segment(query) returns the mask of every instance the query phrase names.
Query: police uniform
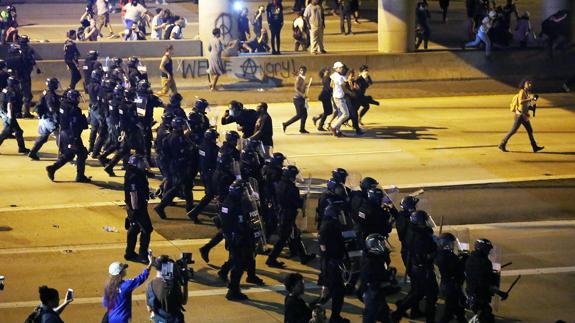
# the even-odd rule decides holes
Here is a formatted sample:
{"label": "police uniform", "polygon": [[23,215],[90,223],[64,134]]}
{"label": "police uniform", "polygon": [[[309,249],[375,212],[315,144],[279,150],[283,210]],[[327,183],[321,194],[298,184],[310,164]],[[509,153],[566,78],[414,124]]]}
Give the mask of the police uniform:
{"label": "police uniform", "polygon": [[68,95],[73,91],[78,95],[75,101],[68,99],[63,100],[59,112],[59,122],[61,130],[60,135],[60,143],[59,145],[60,155],[57,161],[52,165],[46,167],[50,180],[54,180],[54,176],[56,171],[67,163],[72,161],[76,156],[76,167],[77,169],[76,182],[90,182],[90,179],[86,177],[84,173],[85,169],[85,162],[87,158],[87,150],[84,145],[81,136],[82,131],[88,128],[88,122],[78,105],[77,100],[81,94],[74,90],[69,90]]}
{"label": "police uniform", "polygon": [[208,118],[205,113],[195,109],[189,113],[188,118],[188,123],[190,128],[192,140],[198,145],[202,142],[204,134],[208,130],[210,126],[210,122]]}
{"label": "police uniform", "polygon": [[414,224],[410,224],[411,236],[407,242],[408,252],[408,264],[407,268],[411,281],[411,288],[407,296],[398,303],[398,307],[392,316],[394,322],[398,322],[406,311],[417,307],[421,299],[426,298],[426,307],[425,312],[426,318],[426,322],[435,322],[435,314],[438,289],[433,263],[435,256],[437,247],[433,237],[433,230],[428,227],[423,227]]}
{"label": "police uniform", "polygon": [[392,209],[384,208],[381,204],[365,199],[367,200],[363,200],[357,211],[356,218],[353,220],[356,222],[358,231],[361,233],[362,240],[365,240],[370,234],[377,233],[387,237],[391,231],[390,221]]}
{"label": "police uniform", "polygon": [[[149,186],[147,177],[145,171],[131,165],[127,165],[124,179],[124,186],[125,200],[127,212],[126,224],[127,234],[127,243],[125,253],[125,259],[129,260],[133,260],[138,258],[143,259],[147,259],[147,253],[150,241],[150,237],[153,230],[152,224],[148,212]],[[137,201],[138,205],[132,205],[131,193],[137,194]],[[136,243],[138,235],[140,235],[140,244],[138,253],[135,252]]]}
{"label": "police uniform", "polygon": [[58,139],[59,134],[58,127],[60,101],[61,99],[54,89],[46,89],[44,92],[39,104],[37,105],[36,110],[39,120],[38,131],[39,135],[34,144],[29,154],[29,157],[35,160],[39,159],[37,154],[43,145],[48,141],[50,134],[54,133]]}
{"label": "police uniform", "polygon": [[[281,163],[274,162],[273,159],[263,166],[262,172],[263,188],[260,195],[262,202],[262,208],[264,219],[266,226],[266,232],[268,240],[272,234],[273,234],[277,231],[278,217],[278,207],[277,202],[275,199],[275,184],[281,179],[282,171]],[[281,162],[283,163],[283,157]]]}
{"label": "police uniform", "polygon": [[360,276],[361,284],[359,291],[365,305],[363,312],[363,323],[369,323],[382,322],[386,323],[390,322],[389,318],[390,312],[389,308],[387,304],[386,295],[391,292],[394,284],[394,276],[389,267],[390,262],[389,255],[374,255],[366,252],[362,258]]}
{"label": "police uniform", "polygon": [[445,299],[445,305],[444,310],[439,321],[441,323],[448,323],[455,317],[460,323],[467,322],[465,315],[465,305],[466,299],[462,288],[465,278],[465,264],[467,257],[465,254],[461,257],[455,254],[452,250],[444,249],[438,251],[435,261],[441,275],[441,280],[440,289]]}
{"label": "police uniform", "polygon": [[64,44],[64,60],[69,70],[71,75],[69,89],[75,89],[76,85],[81,79],[81,74],[78,68],[78,60],[80,56],[80,53],[75,42],[71,39],[67,39]]}
{"label": "police uniform", "polygon": [[236,193],[228,194],[226,198],[221,204],[219,209],[219,213],[226,242],[226,247],[229,252],[229,257],[232,269],[226,297],[231,300],[245,299],[248,297],[241,293],[240,286],[241,277],[248,267],[253,258],[255,247],[255,242],[253,233],[249,223],[249,215],[246,209],[242,204],[242,191]]}
{"label": "police uniform", "polygon": [[198,150],[199,154],[199,160],[200,174],[204,187],[205,195],[200,201],[192,210],[188,215],[192,220],[196,220],[198,216],[207,205],[212,201],[216,194],[216,191],[212,181],[216,170],[219,148],[214,139],[210,139],[204,138],[204,139]]}
{"label": "police uniform", "polygon": [[92,72],[94,69],[95,64],[98,60],[98,56],[97,52],[94,52],[90,51],[88,55],[85,59],[82,68],[84,76],[84,85],[85,93],[89,95],[89,91],[88,89],[90,85],[91,83],[92,85]]}
{"label": "police uniform", "polygon": [[22,97],[17,88],[18,82],[14,79],[12,79],[7,87],[3,89],[0,95],[0,118],[2,118],[4,128],[0,134],[0,145],[14,132],[18,146],[18,153],[28,153],[29,151],[25,146],[23,131],[18,122],[16,110],[18,111],[22,104]]}
{"label": "police uniform", "polygon": [[22,69],[17,73],[20,79],[23,97],[24,113],[24,118],[33,118],[30,112],[30,108],[33,96],[32,93],[32,87],[31,74],[33,70],[36,63],[35,51],[28,45],[27,41],[23,41],[25,42],[20,42],[21,47],[22,63]]}
{"label": "police uniform", "polygon": [[489,260],[488,255],[476,250],[470,253],[465,265],[466,289],[471,310],[479,316],[479,322],[494,322],[494,318],[490,304],[493,293],[492,288],[498,285],[498,276],[493,270],[492,262]]}
{"label": "police uniform", "polygon": [[[94,148],[98,133],[102,133],[101,127],[105,127],[105,121],[103,113],[105,106],[103,97],[104,93],[103,87],[96,78],[94,81],[89,83],[85,83],[86,91],[89,96],[89,113],[90,131],[88,151],[92,153],[95,156],[99,155],[99,150],[97,153]],[[97,74],[93,76],[97,78]],[[88,78],[91,79],[92,75]]]}
{"label": "police uniform", "polygon": [[[319,236],[318,241],[323,250],[321,254],[321,270],[319,284],[328,288],[330,296],[332,300],[332,312],[330,322],[345,322],[340,315],[343,306],[345,294],[345,287],[340,266],[343,262],[345,255],[345,248],[344,239],[342,235],[344,228],[337,216],[325,214],[319,230]],[[337,208],[332,205],[331,208]]]}

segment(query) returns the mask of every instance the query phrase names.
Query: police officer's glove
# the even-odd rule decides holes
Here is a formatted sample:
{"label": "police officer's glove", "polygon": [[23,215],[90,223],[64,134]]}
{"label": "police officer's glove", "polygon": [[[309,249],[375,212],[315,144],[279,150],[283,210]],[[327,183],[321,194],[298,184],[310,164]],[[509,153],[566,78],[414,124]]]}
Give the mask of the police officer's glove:
{"label": "police officer's glove", "polygon": [[501,299],[503,301],[507,299],[509,295],[507,292],[502,291],[498,291],[497,294]]}
{"label": "police officer's glove", "polygon": [[43,72],[38,68],[37,67],[36,72],[37,74],[41,74]]}

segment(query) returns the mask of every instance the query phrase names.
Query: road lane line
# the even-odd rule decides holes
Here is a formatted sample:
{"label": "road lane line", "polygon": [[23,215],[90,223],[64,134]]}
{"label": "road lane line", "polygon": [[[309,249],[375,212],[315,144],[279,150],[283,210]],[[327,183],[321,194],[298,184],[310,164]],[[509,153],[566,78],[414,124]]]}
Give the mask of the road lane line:
{"label": "road lane line", "polygon": [[[556,220],[554,221],[513,222],[501,223],[473,224],[455,225],[444,225],[444,231],[465,229],[474,230],[512,229],[521,228],[551,227],[562,228],[575,227],[575,220]],[[24,254],[33,253],[66,252],[67,250],[78,251],[107,250],[122,249],[126,248],[124,243],[114,243],[110,244],[96,244],[74,245],[55,246],[45,247],[11,248],[6,248],[0,249],[0,255]],[[165,240],[155,240],[151,242],[151,248],[164,247],[181,247],[203,245],[211,239],[191,239]],[[317,238],[317,233],[303,233],[301,237],[309,239]],[[396,235],[396,230],[390,234]]]}
{"label": "road lane line", "polygon": [[567,267],[552,267],[538,268],[526,269],[504,270],[501,272],[501,276],[507,276],[530,275],[552,274],[569,273],[575,272],[575,266],[569,266]]}

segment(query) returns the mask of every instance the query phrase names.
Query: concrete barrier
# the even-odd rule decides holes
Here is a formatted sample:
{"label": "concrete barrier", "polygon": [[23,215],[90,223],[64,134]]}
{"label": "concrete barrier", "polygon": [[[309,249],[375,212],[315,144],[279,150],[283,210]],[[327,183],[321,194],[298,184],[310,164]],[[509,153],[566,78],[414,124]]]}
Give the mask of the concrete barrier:
{"label": "concrete barrier", "polygon": [[[169,41],[146,40],[144,41],[126,41],[104,42],[77,42],[78,48],[83,58],[91,50],[96,50],[100,53],[100,57],[113,56],[123,57],[123,58],[131,56],[158,58],[162,56],[166,47],[170,45],[174,46],[174,54],[181,56],[191,56],[202,57],[202,45],[200,40],[179,40]],[[64,53],[64,42],[60,43],[31,43],[31,46],[35,51],[39,60],[59,60],[63,59]],[[7,44],[0,46],[0,57],[5,57],[8,49]]]}
{"label": "concrete barrier", "polygon": [[[452,52],[448,51],[391,55],[373,54],[310,56],[306,55],[258,56],[243,56],[224,59],[227,73],[222,77],[220,83],[229,88],[254,87],[291,86],[298,67],[305,64],[308,68],[308,75],[313,78],[313,84],[321,83],[317,73],[322,68],[332,66],[335,61],[341,61],[352,68],[357,68],[364,63],[368,65],[374,81],[379,82],[458,80],[483,79],[495,79],[510,84],[514,84],[524,77],[529,76],[541,79],[563,79],[571,75],[575,69],[575,55],[571,52],[557,54],[552,60],[542,50],[495,52],[489,60],[479,51]],[[181,88],[205,88],[208,84],[207,72],[208,64],[206,58],[174,58],[176,81]],[[56,76],[66,85],[70,76],[63,61],[43,61],[38,63],[44,73],[33,76],[35,80],[43,83],[47,76]],[[146,64],[153,85],[159,85],[159,58],[142,60]]]}

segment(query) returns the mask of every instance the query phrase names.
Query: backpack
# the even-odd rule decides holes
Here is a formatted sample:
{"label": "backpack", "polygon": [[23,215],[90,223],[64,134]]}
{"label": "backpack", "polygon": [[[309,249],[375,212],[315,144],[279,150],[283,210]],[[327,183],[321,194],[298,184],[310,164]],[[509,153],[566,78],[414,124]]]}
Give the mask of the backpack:
{"label": "backpack", "polygon": [[510,104],[510,110],[511,112],[515,112],[519,110],[520,110],[520,95],[518,92],[513,98]]}
{"label": "backpack", "polygon": [[175,24],[169,24],[166,28],[164,32],[163,37],[162,39],[166,40],[170,39],[171,33],[173,29],[175,26]]}
{"label": "backpack", "polygon": [[30,315],[29,313],[29,315],[24,322],[25,323],[41,323],[43,314],[44,314],[41,306],[39,304]]}

